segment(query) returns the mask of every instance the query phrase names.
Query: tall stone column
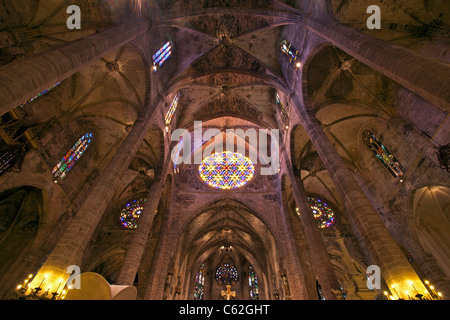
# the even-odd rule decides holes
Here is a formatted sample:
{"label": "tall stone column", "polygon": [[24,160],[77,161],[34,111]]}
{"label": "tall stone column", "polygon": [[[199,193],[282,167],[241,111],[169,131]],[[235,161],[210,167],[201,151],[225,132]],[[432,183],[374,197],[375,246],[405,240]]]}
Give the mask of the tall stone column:
{"label": "tall stone column", "polygon": [[166,180],[166,175],[168,166],[168,162],[170,162],[170,152],[166,157],[161,171],[155,178],[150,188],[143,210],[139,219],[137,228],[134,232],[132,240],[126,253],[124,262],[122,266],[118,277],[117,284],[122,285],[133,285],[134,280],[139,268],[151,230],[156,210],[157,210],[162,191]]}
{"label": "tall stone column", "polygon": [[149,30],[151,24],[147,21],[135,21],[127,24],[112,26],[100,32],[77,40],[64,45],[33,56],[21,59],[0,67],[0,115],[4,114],[15,108],[61,81],[76,73],[86,66],[102,57],[109,52],[133,40],[143,33]]}
{"label": "tall stone column", "polygon": [[[280,235],[277,242],[280,247],[280,252],[283,263],[280,267],[284,268],[281,275],[274,275],[282,277],[282,283],[289,286],[289,294],[286,298],[293,300],[306,300],[310,298],[305,282],[305,277],[298,249],[294,239],[295,239],[288,214],[288,212],[282,208],[282,200],[280,200],[280,210],[278,219]],[[278,190],[281,190],[281,179],[278,179]],[[287,291],[285,286],[284,290]]]}
{"label": "tall stone column", "polygon": [[421,96],[438,107],[444,110],[450,111],[450,68],[449,64],[435,59],[429,58],[407,49],[361,33],[351,28],[339,23],[331,22],[330,20],[322,21],[318,21],[304,16],[303,23],[305,27],[375,70]]}
{"label": "tall stone column", "polygon": [[322,291],[326,300],[331,300],[340,299],[339,295],[335,295],[340,292],[340,286],[330,260],[319,229],[318,228],[309,204],[307,195],[302,182],[299,178],[295,176],[290,159],[287,155],[287,151],[284,145],[282,146],[286,169],[289,176],[294,197],[297,207],[298,207],[303,228],[313,262],[315,267],[314,268],[322,288]]}
{"label": "tall stone column", "polygon": [[[358,185],[357,181],[324,132],[314,115],[310,115],[297,95],[293,95],[292,98],[298,110],[304,127],[311,141],[339,192],[351,225],[360,241],[364,243],[368,249],[373,263],[379,266],[384,279],[389,286],[393,285],[401,298],[408,298],[406,292],[413,293],[416,289],[422,293],[426,290],[421,280],[415,272],[391,235],[372,206],[370,202]],[[411,280],[414,286],[411,285]]]}
{"label": "tall stone column", "polygon": [[55,288],[58,286],[60,279],[66,281],[70,275],[66,273],[68,265],[80,265],[84,250],[92,236],[105,210],[113,197],[116,184],[119,182],[121,173],[128,167],[141,144],[150,126],[150,120],[158,104],[156,104],[142,112],[138,119],[111,161],[101,174],[97,178],[91,191],[84,202],[44,264],[32,282],[32,288],[36,287],[44,280],[44,286],[49,285]]}
{"label": "tall stone column", "polygon": [[165,285],[171,260],[175,252],[175,248],[179,235],[179,226],[178,221],[182,218],[178,209],[176,213],[173,207],[169,211],[167,219],[164,219],[161,229],[160,237],[158,241],[153,259],[154,263],[152,263],[149,273],[145,291],[144,300],[162,300],[164,293]]}

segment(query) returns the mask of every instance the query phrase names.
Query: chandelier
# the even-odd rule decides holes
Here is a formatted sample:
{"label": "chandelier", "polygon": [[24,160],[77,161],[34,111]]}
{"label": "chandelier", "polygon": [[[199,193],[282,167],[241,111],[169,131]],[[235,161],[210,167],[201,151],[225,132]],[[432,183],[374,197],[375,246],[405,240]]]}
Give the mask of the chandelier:
{"label": "chandelier", "polygon": [[50,286],[46,286],[44,283],[47,277],[45,276],[39,286],[31,289],[31,283],[35,275],[30,274],[27,279],[24,280],[22,284],[18,285],[13,293],[12,299],[15,300],[64,300],[68,292],[72,287],[66,283],[61,279],[58,286],[57,286],[56,290],[51,290],[54,289]]}
{"label": "chandelier", "polygon": [[443,300],[443,296],[441,292],[437,292],[432,284],[428,280],[424,280],[425,288],[426,288],[424,292],[420,293],[414,285],[412,281],[409,282],[413,289],[412,291],[405,291],[405,295],[409,298],[406,299],[400,295],[395,286],[391,284],[391,295],[386,291],[384,291],[384,294],[388,300]]}

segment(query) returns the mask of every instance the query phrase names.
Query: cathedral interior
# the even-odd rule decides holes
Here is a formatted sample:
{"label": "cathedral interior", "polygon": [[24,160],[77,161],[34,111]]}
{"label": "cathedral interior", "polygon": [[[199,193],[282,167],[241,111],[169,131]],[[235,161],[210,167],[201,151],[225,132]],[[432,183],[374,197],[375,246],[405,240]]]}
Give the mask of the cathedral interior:
{"label": "cathedral interior", "polygon": [[[418,0],[75,0],[2,0],[0,10],[0,299],[69,300],[444,300],[450,297],[450,22],[450,2]],[[367,11],[374,4],[380,11]]]}

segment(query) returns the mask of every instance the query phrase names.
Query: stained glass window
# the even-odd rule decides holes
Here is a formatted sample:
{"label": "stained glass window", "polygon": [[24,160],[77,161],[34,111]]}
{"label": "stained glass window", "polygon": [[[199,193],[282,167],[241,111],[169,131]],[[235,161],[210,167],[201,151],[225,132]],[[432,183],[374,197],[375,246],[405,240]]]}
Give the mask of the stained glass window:
{"label": "stained glass window", "polygon": [[178,93],[173,100],[169,109],[165,117],[165,124],[168,125],[170,124],[177,108],[179,100],[180,94]]}
{"label": "stained glass window", "polygon": [[316,221],[319,228],[326,228],[332,226],[335,220],[335,216],[334,212],[329,206],[326,202],[321,199],[318,198],[308,197],[308,200],[314,217]]}
{"label": "stained glass window", "polygon": [[289,124],[289,116],[287,111],[280,97],[277,92],[276,97],[276,102],[279,106],[280,107],[281,117],[284,124]]}
{"label": "stained glass window", "polygon": [[297,60],[298,49],[297,51],[290,43],[285,40],[284,39],[281,43],[281,51],[289,57],[291,63],[292,62]]}
{"label": "stained glass window", "polygon": [[194,296],[194,300],[203,300],[204,289],[205,283],[205,274],[206,276],[205,266],[206,265],[202,264],[199,270],[196,275],[195,288]]}
{"label": "stained glass window", "polygon": [[251,265],[249,268],[249,275],[248,279],[249,281],[250,295],[250,299],[253,300],[259,300],[258,281],[256,273],[253,267]]}
{"label": "stained glass window", "polygon": [[55,178],[59,178],[63,179],[85,152],[89,146],[91,142],[93,137],[93,133],[87,133],[82,136],[64,157],[60,161],[54,168],[52,172]]}
{"label": "stained glass window", "polygon": [[216,281],[221,285],[233,285],[238,279],[238,272],[236,268],[228,263],[225,263],[218,267],[216,271],[215,276]]}
{"label": "stained glass window", "polygon": [[239,153],[230,152],[229,150],[221,153],[215,153],[204,159],[202,163],[199,167],[199,173],[201,178],[209,185],[215,188],[222,189],[230,189],[242,187],[250,181],[254,175],[255,170],[252,161],[248,158]]}
{"label": "stained glass window", "polygon": [[404,175],[405,170],[398,161],[387,149],[377,137],[370,131],[366,130],[363,134],[363,138],[366,145],[376,156],[383,164],[388,170],[391,175],[395,178]]}
{"label": "stained glass window", "polygon": [[20,107],[22,107],[27,104],[33,101],[41,96],[45,94],[60,84],[60,82],[57,83],[51,87],[45,90],[34,97],[28,100],[19,106]]}
{"label": "stained glass window", "polygon": [[120,222],[123,227],[127,229],[133,229],[137,228],[137,223],[144,208],[144,205],[146,201],[146,198],[142,198],[140,199],[131,201],[126,204],[122,210],[120,214]]}
{"label": "stained glass window", "polygon": [[153,65],[155,66],[157,65],[162,66],[163,63],[171,56],[172,52],[172,45],[170,41],[169,41],[154,54],[152,58],[153,58]]}

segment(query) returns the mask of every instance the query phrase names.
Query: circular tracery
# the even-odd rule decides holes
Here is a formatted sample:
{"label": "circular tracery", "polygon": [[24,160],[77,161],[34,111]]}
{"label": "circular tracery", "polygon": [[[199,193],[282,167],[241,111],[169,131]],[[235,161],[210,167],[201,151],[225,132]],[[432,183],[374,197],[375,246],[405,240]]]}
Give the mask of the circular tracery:
{"label": "circular tracery", "polygon": [[230,152],[229,151],[219,153],[215,153],[204,159],[202,163],[199,167],[199,172],[200,176],[209,186],[220,189],[232,189],[241,187],[245,185],[253,178],[255,170],[252,161],[248,158],[239,153]]}
{"label": "circular tracery", "polygon": [[216,271],[215,278],[219,285],[230,285],[236,283],[238,280],[238,272],[236,268],[228,263],[225,263],[218,267]]}
{"label": "circular tracery", "polygon": [[321,199],[310,197],[308,197],[308,201],[309,201],[312,212],[319,228],[324,228],[331,227],[333,224],[335,220],[335,216],[333,210],[329,207],[327,203]]}
{"label": "circular tracery", "polygon": [[144,205],[146,201],[146,198],[141,198],[143,199],[135,200],[128,202],[122,210],[120,214],[120,222],[123,227],[127,229],[133,229],[137,228],[137,223],[142,212]]}

